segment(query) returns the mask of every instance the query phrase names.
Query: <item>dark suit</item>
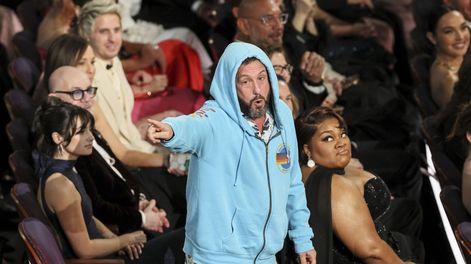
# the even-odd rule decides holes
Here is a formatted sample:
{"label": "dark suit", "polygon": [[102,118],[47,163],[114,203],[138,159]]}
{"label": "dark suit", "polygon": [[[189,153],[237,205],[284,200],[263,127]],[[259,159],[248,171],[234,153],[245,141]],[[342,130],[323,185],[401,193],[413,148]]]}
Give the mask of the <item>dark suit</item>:
{"label": "dark suit", "polygon": [[119,178],[96,149],[93,149],[92,155],[79,157],[75,167],[82,178],[87,192],[91,199],[93,205],[94,215],[104,223],[108,225],[117,225],[119,229],[119,233],[124,233],[137,230],[141,227],[142,223],[141,215],[138,209],[139,197],[139,188],[135,176],[130,173],[112,152],[105,140],[95,132],[94,136],[97,143],[104,148],[115,161],[114,165],[124,178],[126,182]]}

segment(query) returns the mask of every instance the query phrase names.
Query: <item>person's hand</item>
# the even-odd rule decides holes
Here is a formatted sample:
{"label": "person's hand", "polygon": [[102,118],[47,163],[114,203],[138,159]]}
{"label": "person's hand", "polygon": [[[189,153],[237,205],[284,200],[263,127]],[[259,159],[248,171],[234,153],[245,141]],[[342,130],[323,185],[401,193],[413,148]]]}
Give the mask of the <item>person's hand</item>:
{"label": "person's hand", "polygon": [[158,75],[153,75],[151,80],[147,83],[143,83],[140,87],[143,91],[148,92],[156,93],[159,92],[164,91],[168,85],[168,79],[166,75],[164,74],[156,74]]}
{"label": "person's hand", "polygon": [[124,250],[128,256],[131,260],[138,259],[139,259],[139,257],[142,253],[142,249],[144,246],[144,244],[142,243],[135,243],[137,244],[128,245]]}
{"label": "person's hand", "polygon": [[147,206],[149,204],[149,200],[145,199],[147,200],[140,200],[139,203],[139,210],[144,210]]}
{"label": "person's hand", "polygon": [[165,73],[167,65],[164,53],[163,52],[158,46],[153,46],[149,44],[143,44],[140,51],[142,67],[144,68],[155,64],[156,63],[159,65],[162,72]]}
{"label": "person's hand", "polygon": [[325,67],[325,62],[324,58],[320,55],[314,52],[312,52],[306,51],[303,55],[301,60],[300,67],[301,73],[310,81],[314,83],[317,83],[323,80],[323,75]]}
{"label": "person's hand", "polygon": [[143,70],[139,70],[135,72],[131,78],[131,83],[140,86],[144,84],[149,83],[151,82],[153,78],[151,74]]}
{"label": "person's hand", "polygon": [[148,127],[146,136],[148,141],[154,144],[158,143],[162,140],[168,140],[173,137],[174,132],[173,131],[172,127],[169,125],[156,120],[148,119],[147,120],[148,124],[149,122],[149,127]]}
{"label": "person's hand", "polygon": [[316,1],[314,0],[298,0],[296,1],[295,2],[295,11],[298,12],[302,12],[309,13],[314,11],[314,9],[317,5]]}
{"label": "person's hand", "polygon": [[187,172],[179,169],[179,168],[174,167],[170,167],[166,170],[170,173],[177,176],[186,176],[187,174]]}
{"label": "person's hand", "polygon": [[352,25],[352,34],[366,38],[375,37],[376,37],[377,33],[375,26],[373,24],[363,21],[361,22],[357,22]]}
{"label": "person's hand", "polygon": [[123,247],[126,246],[141,243],[145,243],[147,240],[145,233],[142,231],[136,231],[134,232],[128,233],[121,236],[120,235],[120,240],[122,239],[124,240],[124,244]]}
{"label": "person's hand", "polygon": [[332,108],[335,104],[337,101],[337,96],[334,94],[330,94],[322,101],[321,106],[326,107],[328,107]]}
{"label": "person's hand", "polygon": [[140,254],[142,254],[142,249],[144,245],[147,240],[145,233],[142,231],[136,231],[134,232],[125,234],[118,237],[119,241],[119,246],[123,249],[118,252],[120,254],[127,254],[131,260],[136,259],[138,259]]}
{"label": "person's hand", "polygon": [[146,229],[158,232],[163,233],[164,229],[169,227],[169,222],[167,218],[166,217],[166,213],[164,210],[156,208],[156,202],[154,199],[150,200],[146,207],[142,210],[145,216],[146,222],[145,220],[144,227]]}
{"label": "person's hand", "polygon": [[342,95],[343,89],[342,83],[338,78],[328,79],[328,77],[325,81],[331,85],[337,96],[338,95]]}
{"label": "person's hand", "polygon": [[303,252],[298,254],[298,263],[303,264],[316,264],[316,251],[313,249],[306,252]]}
{"label": "person's hand", "polygon": [[365,7],[365,6],[370,9],[374,9],[374,7],[373,0],[347,0],[347,4],[350,5],[360,5],[361,7]]}

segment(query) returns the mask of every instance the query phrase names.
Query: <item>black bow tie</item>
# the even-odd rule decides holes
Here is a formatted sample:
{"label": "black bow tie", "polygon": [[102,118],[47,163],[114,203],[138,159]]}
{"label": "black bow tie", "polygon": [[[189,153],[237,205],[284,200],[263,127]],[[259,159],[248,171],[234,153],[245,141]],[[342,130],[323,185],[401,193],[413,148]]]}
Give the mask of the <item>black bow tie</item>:
{"label": "black bow tie", "polygon": [[107,70],[110,70],[113,66],[113,64],[107,64],[106,67]]}

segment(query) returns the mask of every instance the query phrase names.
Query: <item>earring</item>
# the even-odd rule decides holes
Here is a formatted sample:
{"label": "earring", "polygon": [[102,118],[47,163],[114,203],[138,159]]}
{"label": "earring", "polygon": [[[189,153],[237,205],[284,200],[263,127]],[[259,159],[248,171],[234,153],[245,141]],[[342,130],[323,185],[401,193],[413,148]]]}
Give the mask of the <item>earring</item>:
{"label": "earring", "polygon": [[316,164],[315,163],[310,157],[308,157],[307,166],[310,168],[314,168]]}

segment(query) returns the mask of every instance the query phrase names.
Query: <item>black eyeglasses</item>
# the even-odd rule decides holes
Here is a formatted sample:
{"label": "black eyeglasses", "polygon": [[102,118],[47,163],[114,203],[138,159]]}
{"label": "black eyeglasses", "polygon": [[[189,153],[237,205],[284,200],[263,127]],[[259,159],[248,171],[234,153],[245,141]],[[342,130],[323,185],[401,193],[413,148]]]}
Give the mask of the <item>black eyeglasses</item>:
{"label": "black eyeglasses", "polygon": [[62,93],[70,95],[73,99],[77,101],[83,99],[83,98],[86,92],[88,95],[88,96],[92,98],[96,96],[97,91],[98,87],[95,87],[91,86],[84,90],[83,90],[77,87],[73,88],[76,90],[70,91],[55,91],[55,93]]}
{"label": "black eyeglasses", "polygon": [[287,21],[288,19],[288,15],[287,13],[283,13],[279,15],[267,15],[259,17],[243,17],[245,18],[258,20],[259,21],[266,26],[272,26],[279,22],[284,25]]}
{"label": "black eyeglasses", "polygon": [[286,65],[273,65],[274,68],[276,72],[280,72],[284,70],[285,70],[290,74],[291,74],[293,70],[293,66],[289,64],[284,64]]}

